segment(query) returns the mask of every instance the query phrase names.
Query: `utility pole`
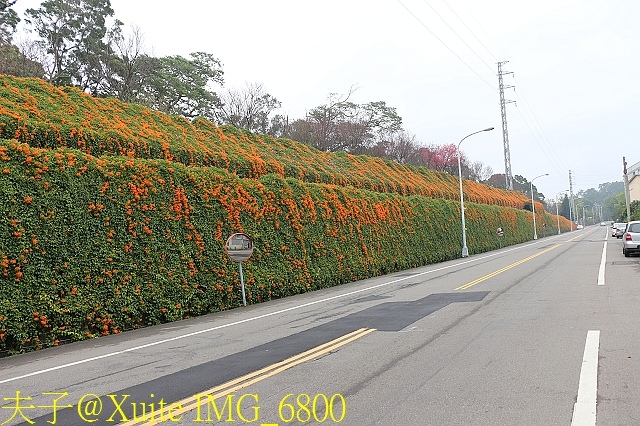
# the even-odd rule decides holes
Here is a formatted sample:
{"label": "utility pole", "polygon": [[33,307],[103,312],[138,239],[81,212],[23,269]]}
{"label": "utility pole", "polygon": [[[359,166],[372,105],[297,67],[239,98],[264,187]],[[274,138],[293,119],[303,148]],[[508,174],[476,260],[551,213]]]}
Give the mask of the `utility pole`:
{"label": "utility pole", "polygon": [[504,93],[504,88],[515,88],[511,85],[504,86],[503,79],[503,75],[508,74],[514,74],[511,72],[502,72],[502,65],[509,62],[507,60],[502,62],[498,62],[498,69],[499,87],[500,101],[502,120],[504,154],[505,168],[506,190],[513,190],[513,177],[511,167],[509,144],[508,136],[506,112],[506,104],[509,103],[516,102],[511,100],[505,100]]}
{"label": "utility pole", "polygon": [[627,165],[625,157],[623,155],[623,177],[624,181],[625,199],[626,203],[627,221],[628,223],[631,219],[630,218],[630,198],[629,181],[627,171]]}
{"label": "utility pole", "polygon": [[569,171],[569,183],[570,189],[569,187],[570,195],[570,220],[571,232],[573,229],[572,230],[573,221],[573,217],[575,217],[575,214],[571,214],[574,213],[574,201],[573,197],[572,180],[572,173],[570,169]]}

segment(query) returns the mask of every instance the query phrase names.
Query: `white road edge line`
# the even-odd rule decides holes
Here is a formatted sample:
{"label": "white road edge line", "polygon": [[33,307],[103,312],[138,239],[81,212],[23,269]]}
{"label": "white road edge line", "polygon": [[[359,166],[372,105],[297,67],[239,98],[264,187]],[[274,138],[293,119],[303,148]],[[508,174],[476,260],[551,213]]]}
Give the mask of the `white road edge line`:
{"label": "white road edge line", "polygon": [[[383,287],[420,276],[474,262],[482,260],[502,254],[526,248],[544,241],[536,240],[535,242],[525,245],[506,250],[501,250],[495,253],[480,257],[471,259],[454,264],[419,273],[357,290],[310,302],[284,309],[218,326],[213,327],[142,345],[85,359],[40,370],[7,379],[0,380],[0,384],[7,383],[26,378],[74,366],[115,356],[159,345],[189,337],[238,325],[291,311],[345,297],[371,290]],[[563,236],[562,234],[553,237],[549,237],[549,241]]]}
{"label": "white road edge line", "polygon": [[600,330],[589,330],[587,334],[578,390],[577,401],[575,402],[571,426],[596,426],[597,381],[599,344]]}

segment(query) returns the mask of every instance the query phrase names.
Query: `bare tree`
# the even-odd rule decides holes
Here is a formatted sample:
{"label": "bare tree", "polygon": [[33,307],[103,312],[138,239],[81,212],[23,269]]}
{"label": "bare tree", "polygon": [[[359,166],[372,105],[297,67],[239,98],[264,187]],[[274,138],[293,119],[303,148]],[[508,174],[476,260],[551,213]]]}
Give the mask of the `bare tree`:
{"label": "bare tree", "polygon": [[0,74],[7,74],[19,77],[32,77],[43,78],[45,75],[45,67],[47,55],[42,50],[38,44],[32,41],[20,41],[19,46],[9,45],[4,45],[0,46]]}
{"label": "bare tree", "polygon": [[144,52],[144,36],[139,27],[134,26],[126,37],[120,32],[114,33],[111,42],[113,52],[108,62],[108,66],[110,71],[105,77],[105,91],[109,94],[125,102],[135,102],[144,86],[145,81],[151,72],[153,66],[151,57]]}
{"label": "bare tree", "polygon": [[468,179],[474,180],[478,182],[482,182],[488,180],[493,174],[493,170],[490,166],[486,165],[479,161],[468,164]]}
{"label": "bare tree", "polygon": [[[259,133],[268,133],[272,124],[271,120],[271,116],[274,111],[280,108],[281,104],[277,99],[266,92],[262,84],[256,83],[246,83],[245,87],[241,89],[230,89],[223,92],[220,97],[223,105],[216,111],[216,117],[221,124],[230,124],[236,127]],[[283,124],[280,119],[276,119],[275,125]]]}
{"label": "bare tree", "polygon": [[326,104],[315,107],[308,112],[304,120],[304,125],[300,120],[295,123],[297,127],[305,128],[302,135],[307,139],[301,141],[324,151],[338,151],[342,150],[356,154],[384,151],[390,137],[401,130],[402,119],[397,113],[395,108],[387,106],[384,101],[372,102],[365,104],[358,104],[348,101],[354,90],[353,86],[347,95],[341,95],[331,93]]}
{"label": "bare tree", "polygon": [[406,163],[413,164],[417,159],[418,155],[418,143],[415,135],[411,135],[403,130],[392,135],[388,140],[386,155],[389,159],[402,163]]}
{"label": "bare tree", "polygon": [[292,138],[293,123],[290,122],[288,115],[280,114],[276,114],[271,118],[270,122],[271,122],[268,134],[278,138],[281,137]]}
{"label": "bare tree", "polygon": [[336,137],[338,122],[343,121],[345,114],[345,110],[350,104],[348,100],[356,89],[352,86],[346,95],[342,95],[335,93],[330,93],[328,97],[328,103],[317,107],[308,112],[305,120],[307,123],[304,127],[308,129],[305,133],[309,138],[301,141],[324,151],[335,151],[344,149],[344,145]]}

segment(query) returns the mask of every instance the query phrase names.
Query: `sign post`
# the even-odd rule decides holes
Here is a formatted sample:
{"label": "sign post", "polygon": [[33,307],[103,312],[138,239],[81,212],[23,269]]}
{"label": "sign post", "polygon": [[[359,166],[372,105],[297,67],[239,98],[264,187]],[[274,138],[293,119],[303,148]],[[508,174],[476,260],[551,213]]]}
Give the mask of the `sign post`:
{"label": "sign post", "polygon": [[503,237],[504,233],[503,229],[500,227],[497,228],[497,234],[500,248],[501,250],[501,237]]}
{"label": "sign post", "polygon": [[246,306],[246,301],[242,262],[250,258],[253,252],[254,248],[253,242],[249,236],[243,233],[235,233],[228,238],[224,247],[225,252],[231,259],[239,264],[239,271],[241,283],[243,305]]}

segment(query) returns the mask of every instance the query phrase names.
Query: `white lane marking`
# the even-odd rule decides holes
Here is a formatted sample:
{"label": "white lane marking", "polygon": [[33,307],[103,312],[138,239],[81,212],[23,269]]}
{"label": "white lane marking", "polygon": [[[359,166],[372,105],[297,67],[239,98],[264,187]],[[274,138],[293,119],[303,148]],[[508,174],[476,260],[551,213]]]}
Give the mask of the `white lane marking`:
{"label": "white lane marking", "polygon": [[600,330],[589,330],[587,334],[580,376],[577,399],[574,408],[571,426],[596,426],[596,420],[597,384],[598,360]]}
{"label": "white lane marking", "polygon": [[[150,343],[130,348],[76,361],[36,371],[22,375],[2,380],[0,380],[0,384],[6,383],[66,368],[131,352],[206,333],[281,314],[306,307],[342,298],[363,292],[383,287],[420,276],[444,270],[458,266],[482,260],[502,254],[526,248],[544,241],[538,240],[537,241],[526,245],[501,251],[478,258],[474,258],[454,264],[419,273],[357,290],[310,302],[273,312],[268,313],[221,325]],[[554,237],[548,237],[551,239],[562,237],[562,235],[558,235]]]}
{"label": "white lane marking", "polygon": [[605,240],[602,253],[598,276],[597,284],[600,285],[605,285],[605,271],[606,257],[607,241]]}
{"label": "white lane marking", "polygon": [[600,285],[605,285],[605,274],[606,256],[606,252],[608,240],[609,231],[608,228],[605,232],[604,240],[604,244],[599,271],[597,284]]}

